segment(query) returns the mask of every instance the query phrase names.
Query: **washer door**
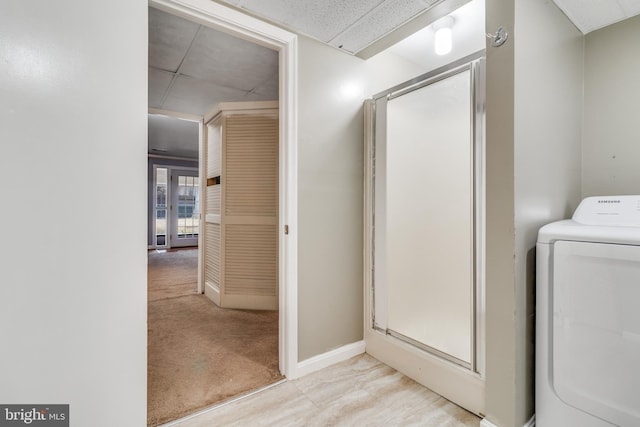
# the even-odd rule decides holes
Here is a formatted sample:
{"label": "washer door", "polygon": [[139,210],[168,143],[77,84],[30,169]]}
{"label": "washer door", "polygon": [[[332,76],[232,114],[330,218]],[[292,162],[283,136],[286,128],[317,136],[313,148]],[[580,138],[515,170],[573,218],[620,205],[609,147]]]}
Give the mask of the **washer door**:
{"label": "washer door", "polygon": [[553,312],[552,350],[553,354],[552,382],[558,397],[571,406],[620,426],[640,426],[640,371],[638,364],[640,360],[640,246],[562,241],[554,243],[552,304]]}

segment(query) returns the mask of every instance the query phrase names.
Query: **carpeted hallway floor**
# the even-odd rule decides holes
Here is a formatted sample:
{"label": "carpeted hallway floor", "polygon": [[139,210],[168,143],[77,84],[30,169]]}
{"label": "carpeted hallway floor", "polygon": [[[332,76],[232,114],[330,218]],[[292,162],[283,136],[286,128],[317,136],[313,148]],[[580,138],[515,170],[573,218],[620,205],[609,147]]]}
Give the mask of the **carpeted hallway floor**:
{"label": "carpeted hallway floor", "polygon": [[181,249],[162,252],[152,251],[148,252],[148,300],[150,301],[192,294],[196,294],[197,290],[197,249]]}
{"label": "carpeted hallway floor", "polygon": [[197,249],[149,253],[148,352],[148,425],[153,426],[184,416],[199,409],[221,402],[229,398],[274,382],[282,378],[278,370],[278,312],[219,309],[206,296],[196,293],[197,271]]}

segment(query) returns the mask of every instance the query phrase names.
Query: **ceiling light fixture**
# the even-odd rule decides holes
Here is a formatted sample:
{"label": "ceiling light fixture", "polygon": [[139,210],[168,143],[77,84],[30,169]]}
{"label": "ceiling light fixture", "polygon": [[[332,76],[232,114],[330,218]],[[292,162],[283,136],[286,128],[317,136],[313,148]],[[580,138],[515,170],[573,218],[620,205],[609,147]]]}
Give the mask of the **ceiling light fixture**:
{"label": "ceiling light fixture", "polygon": [[453,17],[449,16],[445,16],[437,21],[433,24],[433,28],[435,32],[434,44],[435,50],[436,55],[445,55],[451,52],[452,48],[452,28],[454,21]]}

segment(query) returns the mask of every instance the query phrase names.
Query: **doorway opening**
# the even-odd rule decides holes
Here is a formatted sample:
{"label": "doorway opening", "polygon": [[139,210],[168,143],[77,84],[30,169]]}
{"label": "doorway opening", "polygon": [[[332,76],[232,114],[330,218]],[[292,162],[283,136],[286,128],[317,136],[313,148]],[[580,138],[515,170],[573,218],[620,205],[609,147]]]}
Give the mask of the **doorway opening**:
{"label": "doorway opening", "polygon": [[[190,178],[182,175],[188,197],[191,204],[176,210],[177,225],[171,226],[171,205],[180,206],[180,201],[170,195],[170,182],[171,170],[167,170],[166,198],[153,211],[155,220],[165,218],[164,243],[162,233],[157,231],[163,221],[157,221],[153,236],[155,245],[162,243],[167,247],[175,247],[174,240],[199,238],[198,289],[202,293],[205,262],[202,258],[205,200],[202,196],[207,186],[207,175],[203,168],[204,118],[207,112],[219,102],[244,101],[231,96],[235,91],[221,89],[224,82],[212,82],[205,74],[204,83],[198,84],[198,73],[205,70],[198,58],[204,61],[213,58],[224,65],[229,62],[222,59],[217,51],[211,51],[212,43],[203,42],[213,31],[224,40],[220,44],[235,47],[234,59],[242,58],[242,51],[249,57],[265,59],[264,51],[275,52],[275,99],[280,100],[279,113],[278,153],[279,199],[277,228],[278,272],[278,311],[224,312],[225,320],[237,314],[245,314],[238,327],[226,328],[238,342],[238,335],[243,335],[242,343],[257,341],[256,349],[240,357],[254,363],[266,354],[257,339],[245,336],[252,328],[264,337],[264,331],[246,326],[250,321],[257,325],[273,324],[275,333],[273,366],[277,375],[294,376],[297,360],[295,273],[296,257],[296,206],[295,109],[296,39],[294,35],[214,3],[204,5],[194,0],[176,2],[160,0],[152,0],[150,4],[150,19],[162,13],[183,21],[177,24],[164,22],[163,28],[192,30],[188,37],[171,37],[170,39],[184,42],[185,55],[177,61],[172,71],[163,69],[150,71],[150,113],[175,117],[187,116],[191,119],[197,117],[199,128],[199,178],[189,184]],[[221,356],[216,360],[204,359],[192,360],[189,369],[196,370],[200,377],[223,357],[215,350],[223,348],[202,338],[221,336],[206,326],[224,321],[209,323],[199,317],[196,322],[186,323],[185,331],[197,331],[201,338],[194,342],[201,346],[202,352]],[[165,305],[174,305],[165,318],[174,317],[170,323],[189,320],[187,315],[177,315],[176,306],[185,302],[185,297],[165,301]],[[202,297],[193,306],[209,313],[221,310],[199,293],[196,297]],[[216,394],[211,382],[201,383],[201,390],[216,402],[226,399],[223,393]],[[250,73],[256,66],[214,74],[218,78],[230,80],[238,75]],[[221,375],[220,379],[229,382],[241,382],[247,369],[225,369],[235,375],[229,379]],[[186,109],[202,100],[198,95],[207,95],[205,108],[197,112]],[[259,100],[260,90],[255,86],[244,91],[249,100]],[[158,323],[157,310],[149,310],[150,332]],[[188,414],[203,407],[196,405],[181,413],[175,412],[164,421]],[[159,81],[166,84],[163,94],[153,90],[152,84]],[[179,90],[191,95],[185,104],[174,95]],[[181,385],[174,382],[167,387],[178,391]],[[149,364],[154,353],[150,336]],[[220,97],[209,96],[215,88]],[[288,225],[288,233],[285,238],[284,225]],[[150,54],[154,51],[150,36]],[[190,400],[195,393],[191,393],[185,400]],[[150,424],[162,422],[155,418]],[[172,237],[172,228],[176,234]]]}

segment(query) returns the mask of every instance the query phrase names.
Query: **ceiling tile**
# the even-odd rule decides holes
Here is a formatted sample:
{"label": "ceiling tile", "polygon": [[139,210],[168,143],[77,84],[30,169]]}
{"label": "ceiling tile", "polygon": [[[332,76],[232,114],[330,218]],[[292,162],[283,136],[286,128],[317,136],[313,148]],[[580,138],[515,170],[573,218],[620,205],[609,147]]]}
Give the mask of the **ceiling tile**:
{"label": "ceiling tile", "polygon": [[168,110],[197,115],[203,115],[208,111],[216,104],[222,102],[243,101],[247,94],[247,91],[216,85],[205,81],[192,78],[185,76],[179,76],[170,91],[164,104],[163,108]]}
{"label": "ceiling tile", "polygon": [[192,41],[200,25],[172,15],[168,14],[157,9],[149,8],[149,67],[175,72],[178,68]]}
{"label": "ceiling tile", "polygon": [[640,13],[640,0],[553,0],[558,6],[576,26],[583,34],[587,33],[636,15]]}
{"label": "ceiling tile", "polygon": [[278,70],[278,52],[249,42],[209,28],[203,28],[200,32],[182,66],[181,74],[207,81],[214,84],[249,91],[266,80]]}
{"label": "ceiling tile", "polygon": [[276,70],[274,74],[270,76],[264,81],[253,88],[251,92],[258,94],[265,97],[264,100],[277,100],[279,96],[278,71]]}
{"label": "ceiling tile", "polygon": [[272,101],[277,100],[277,97],[274,98],[274,97],[259,93],[255,92],[250,92],[240,101]]}
{"label": "ceiling tile", "polygon": [[155,108],[162,108],[162,100],[166,91],[170,84],[173,74],[168,72],[150,68],[148,76],[148,98],[149,106]]}
{"label": "ceiling tile", "polygon": [[[198,123],[160,115],[149,114],[148,119],[148,133],[149,153],[195,158],[198,159],[199,131],[199,127]],[[154,148],[167,151],[158,153]]]}
{"label": "ceiling tile", "polygon": [[406,0],[386,0],[382,5],[364,17],[351,27],[334,39],[330,41],[330,44],[352,53],[356,53],[413,18],[428,9],[433,2],[417,0],[408,1]]}
{"label": "ceiling tile", "polygon": [[622,8],[624,12],[626,17],[632,17],[640,14],[640,0],[618,0],[618,1]]}
{"label": "ceiling tile", "polygon": [[248,10],[258,15],[296,30],[298,32],[309,35],[322,41],[327,42],[335,37],[385,0],[366,0],[352,1],[336,0],[314,1],[286,0],[226,0],[226,2]]}

